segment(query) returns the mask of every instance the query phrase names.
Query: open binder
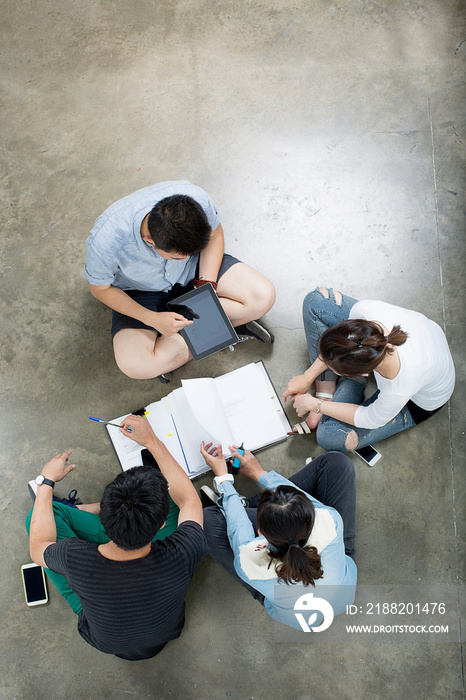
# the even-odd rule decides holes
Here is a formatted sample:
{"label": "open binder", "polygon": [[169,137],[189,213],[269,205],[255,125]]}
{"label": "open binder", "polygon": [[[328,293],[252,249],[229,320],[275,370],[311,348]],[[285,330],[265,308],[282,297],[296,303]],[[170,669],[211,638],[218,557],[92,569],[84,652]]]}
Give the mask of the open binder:
{"label": "open binder", "polygon": [[[291,426],[263,362],[259,360],[215,378],[201,378],[182,380],[182,387],[174,390],[165,397],[134,413],[145,414],[158,438],[164,443],[172,455],[192,479],[209,470],[200,452],[200,444],[202,440],[206,443],[222,444],[224,454],[227,458],[231,455],[227,446],[244,444],[246,450],[254,451],[286,439]],[[116,427],[108,425],[106,427],[123,471],[142,464],[141,447],[125,435]],[[111,421],[119,424],[129,413]]]}

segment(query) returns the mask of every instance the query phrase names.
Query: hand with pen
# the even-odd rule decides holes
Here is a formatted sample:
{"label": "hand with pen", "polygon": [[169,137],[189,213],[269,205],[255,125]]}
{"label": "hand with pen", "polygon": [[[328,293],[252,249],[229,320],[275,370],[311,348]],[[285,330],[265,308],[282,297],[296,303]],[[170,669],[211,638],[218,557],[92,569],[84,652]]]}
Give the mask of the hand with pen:
{"label": "hand with pen", "polygon": [[[232,459],[238,459],[240,463],[239,473],[256,480],[265,472],[262,468],[257,460],[251,452],[245,449],[244,454],[239,451],[239,446],[228,446],[232,454]],[[211,443],[206,445],[202,441],[200,450],[207,464],[212,470],[216,476],[220,476],[229,472],[224,458],[221,444],[216,447]]]}
{"label": "hand with pen", "polygon": [[[133,415],[128,415],[122,422],[120,426],[121,433],[143,446],[149,448],[149,446],[155,443],[157,444],[160,442],[153,430],[148,420],[147,420],[141,416]],[[128,431],[131,426],[132,431]]]}

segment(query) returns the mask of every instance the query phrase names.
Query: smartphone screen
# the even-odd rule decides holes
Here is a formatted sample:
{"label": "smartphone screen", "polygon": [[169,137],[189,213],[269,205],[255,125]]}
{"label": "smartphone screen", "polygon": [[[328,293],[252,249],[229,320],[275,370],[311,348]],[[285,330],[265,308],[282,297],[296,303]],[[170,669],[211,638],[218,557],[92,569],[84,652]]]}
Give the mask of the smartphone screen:
{"label": "smartphone screen", "polygon": [[22,572],[23,582],[26,600],[27,605],[32,606],[46,603],[48,599],[44,575],[42,567],[35,564],[29,564],[22,567]]}
{"label": "smartphone screen", "polygon": [[353,451],[360,457],[368,464],[372,466],[379,460],[381,456],[379,452],[370,445],[365,447],[361,447]]}

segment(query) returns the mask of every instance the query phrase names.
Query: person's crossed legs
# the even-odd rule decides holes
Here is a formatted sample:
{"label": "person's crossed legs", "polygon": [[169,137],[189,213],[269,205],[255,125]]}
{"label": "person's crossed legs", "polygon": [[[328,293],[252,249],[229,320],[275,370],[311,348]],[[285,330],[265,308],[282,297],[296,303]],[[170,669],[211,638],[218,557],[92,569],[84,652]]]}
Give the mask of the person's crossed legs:
{"label": "person's crossed legs", "polygon": [[[329,328],[341,321],[347,320],[351,309],[357,300],[334,289],[329,289],[325,287],[318,287],[307,295],[303,302],[303,320],[311,364],[315,361],[318,355],[319,338]],[[328,369],[317,378],[315,384],[316,396],[320,396],[324,400],[330,400],[335,391],[338,379],[337,375],[332,370]],[[311,411],[305,420],[312,432],[316,429],[323,415]]]}
{"label": "person's crossed legs", "polygon": [[[160,335],[157,331],[144,328],[123,328],[114,335],[113,344],[115,359],[120,370],[128,376],[135,379],[150,379],[169,372],[183,365],[191,359],[191,354],[183,338],[177,333],[169,337]],[[217,294],[233,326],[238,326],[260,318],[272,307],[275,301],[275,290],[271,281],[260,273],[242,262],[236,262],[219,277],[217,290]]]}

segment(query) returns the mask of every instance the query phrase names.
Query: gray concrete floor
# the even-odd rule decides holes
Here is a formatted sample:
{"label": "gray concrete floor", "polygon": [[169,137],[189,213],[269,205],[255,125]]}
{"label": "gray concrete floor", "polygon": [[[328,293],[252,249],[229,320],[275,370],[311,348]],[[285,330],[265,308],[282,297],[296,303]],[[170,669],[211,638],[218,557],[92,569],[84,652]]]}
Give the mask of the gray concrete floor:
{"label": "gray concrete floor", "polygon": [[[165,179],[187,179],[204,187],[221,207],[228,250],[273,279],[279,295],[266,320],[277,336],[273,349],[253,342],[177,371],[172,389],[185,377],[217,375],[255,359],[263,358],[280,392],[290,377],[307,367],[300,306],[305,293],[318,284],[332,285],[358,298],[378,298],[422,311],[444,326],[456,361],[459,382],[450,406],[424,425],[379,444],[383,458],[372,470],[357,461],[359,582],[363,584],[458,584],[463,579],[464,523],[461,410],[464,404],[463,219],[464,183],[461,179],[465,134],[462,82],[465,50],[462,3],[451,0],[346,0],[340,3],[312,0],[254,2],[199,0],[40,2],[6,0],[3,6],[2,262],[1,419],[2,615],[1,698],[177,698],[200,699],[461,698],[462,683],[460,644],[410,642],[276,643],[273,623],[261,607],[208,557],[201,562],[189,591],[184,634],[153,660],[132,664],[97,652],[79,639],[73,614],[51,585],[49,606],[28,610],[23,598],[19,566],[30,560],[23,521],[30,504],[25,485],[54,453],[72,447],[78,469],[58,492],[75,487],[86,500],[97,499],[119,468],[104,430],[86,420],[89,414],[114,417],[165,394],[158,381],[131,381],[116,370],[109,336],[110,312],[89,295],[83,272],[84,242],[95,219],[110,203],[136,189]],[[264,465],[291,475],[308,455],[320,452],[312,436],[269,449],[259,457]]]}

